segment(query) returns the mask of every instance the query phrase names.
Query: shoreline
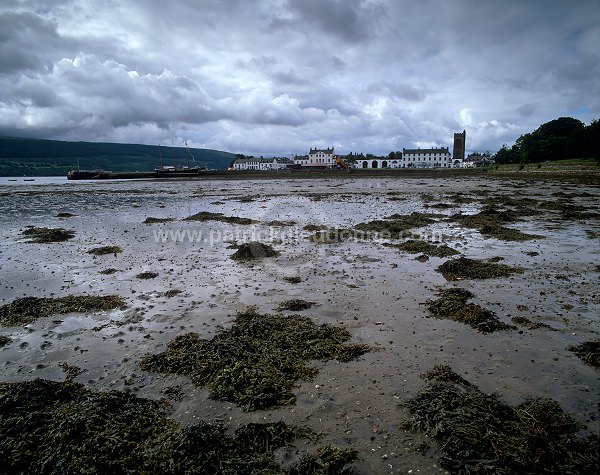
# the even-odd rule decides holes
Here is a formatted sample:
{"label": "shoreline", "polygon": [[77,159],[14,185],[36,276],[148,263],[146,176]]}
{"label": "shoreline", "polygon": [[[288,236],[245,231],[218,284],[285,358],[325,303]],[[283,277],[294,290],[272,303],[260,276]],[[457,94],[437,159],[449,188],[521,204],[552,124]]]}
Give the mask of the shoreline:
{"label": "shoreline", "polygon": [[[485,178],[531,180],[572,181],[592,185],[596,184],[600,185],[600,168],[595,169],[551,170],[536,169],[532,170],[501,170],[479,169],[357,169],[349,173],[343,170],[322,170],[248,171],[231,171],[223,170],[204,172],[197,175],[183,175],[168,177],[158,177],[150,173],[115,173],[114,176],[104,175],[98,178],[83,180],[68,180],[72,183],[123,181],[128,180],[160,182],[171,181],[197,181],[226,179],[231,180],[251,180],[262,179],[266,180],[281,179],[331,179],[390,178],[409,179],[438,178],[442,179],[453,178]],[[36,177],[0,177],[11,182],[25,178],[37,179],[48,178],[58,178],[63,176]]]}

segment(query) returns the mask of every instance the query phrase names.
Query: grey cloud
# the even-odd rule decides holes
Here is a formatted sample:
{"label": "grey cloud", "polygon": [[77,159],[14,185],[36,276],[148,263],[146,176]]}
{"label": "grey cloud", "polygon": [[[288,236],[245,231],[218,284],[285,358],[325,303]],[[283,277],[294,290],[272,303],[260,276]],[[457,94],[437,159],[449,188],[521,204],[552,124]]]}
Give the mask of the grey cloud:
{"label": "grey cloud", "polygon": [[467,148],[482,147],[494,150],[553,117],[570,115],[587,122],[600,116],[600,62],[596,45],[600,42],[600,20],[596,1],[581,0],[575,9],[561,0],[533,1],[479,2],[475,0],[400,2],[392,0],[231,0],[173,0],[166,9],[164,2],[148,0],[138,2],[78,0],[5,0],[0,7],[0,133],[52,138],[154,142],[161,137],[185,134],[195,145],[267,153],[303,152],[309,144],[335,144],[339,150],[384,153],[423,142],[452,146],[452,133],[467,128]]}
{"label": "grey cloud", "polygon": [[309,0],[288,0],[287,5],[290,11],[298,15],[288,25],[295,24],[310,30],[318,30],[321,34],[334,35],[348,42],[359,42],[374,36],[378,20],[384,16],[386,10],[384,4],[377,4],[360,0],[329,0],[316,2]]}
{"label": "grey cloud", "polygon": [[419,102],[425,99],[427,92],[425,88],[413,86],[414,85],[399,83],[394,84],[386,81],[380,81],[371,84],[367,87],[367,91],[374,94],[403,99],[412,102]]}
{"label": "grey cloud", "polygon": [[31,13],[21,13],[5,12],[0,14],[0,74],[6,74],[29,70],[39,70],[51,67],[55,50],[60,48],[61,39],[56,31],[56,25],[42,19]]}

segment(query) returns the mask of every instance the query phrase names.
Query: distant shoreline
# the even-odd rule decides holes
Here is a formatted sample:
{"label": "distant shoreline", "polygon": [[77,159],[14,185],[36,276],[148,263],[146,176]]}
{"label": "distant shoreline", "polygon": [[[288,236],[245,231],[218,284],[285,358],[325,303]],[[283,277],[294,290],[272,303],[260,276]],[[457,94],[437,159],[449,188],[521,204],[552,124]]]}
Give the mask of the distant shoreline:
{"label": "distant shoreline", "polygon": [[[600,184],[600,169],[547,170],[541,169],[510,170],[470,169],[440,169],[356,169],[349,173],[343,170],[320,169],[316,170],[256,171],[229,171],[223,170],[204,172],[198,175],[163,178],[148,176],[137,178],[146,181],[161,181],[170,180],[187,181],[218,180],[297,179],[348,179],[371,178],[404,178],[413,179],[436,178],[458,178],[481,177],[507,179],[570,181],[585,184]],[[61,176],[53,176],[45,177],[0,177],[1,181],[22,181],[27,178],[38,180],[45,178],[57,178]],[[88,180],[76,180],[70,182],[109,181],[121,181],[119,177]]]}

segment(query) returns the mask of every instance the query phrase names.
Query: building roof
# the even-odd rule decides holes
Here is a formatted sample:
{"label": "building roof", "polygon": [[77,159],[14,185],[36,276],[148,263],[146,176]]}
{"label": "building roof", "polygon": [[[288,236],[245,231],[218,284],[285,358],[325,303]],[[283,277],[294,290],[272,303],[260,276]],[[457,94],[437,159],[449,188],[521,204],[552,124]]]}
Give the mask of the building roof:
{"label": "building roof", "polygon": [[409,149],[403,148],[403,154],[430,154],[449,153],[449,148],[447,147],[439,147],[441,148],[414,149]]}
{"label": "building roof", "polygon": [[330,147],[332,148],[323,149],[319,149],[315,148],[315,149],[310,148],[310,150],[309,154],[322,153],[329,154],[333,154],[334,152],[334,147]]}

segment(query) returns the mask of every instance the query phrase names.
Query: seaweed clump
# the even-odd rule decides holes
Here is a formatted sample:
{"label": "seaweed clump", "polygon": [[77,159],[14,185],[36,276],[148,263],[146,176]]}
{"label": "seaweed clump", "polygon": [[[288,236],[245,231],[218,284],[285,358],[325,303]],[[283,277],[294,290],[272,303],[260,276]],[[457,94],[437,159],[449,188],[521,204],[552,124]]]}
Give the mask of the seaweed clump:
{"label": "seaweed clump", "polygon": [[33,243],[45,243],[62,242],[67,241],[73,238],[75,234],[73,230],[67,230],[63,228],[30,227],[20,233],[30,239],[26,242]]}
{"label": "seaweed clump", "polygon": [[0,348],[5,346],[9,344],[12,341],[10,337],[4,335],[0,335]]}
{"label": "seaweed clump", "polygon": [[99,296],[82,296],[71,295],[61,298],[49,298],[27,297],[17,299],[10,303],[0,307],[0,324],[5,326],[26,325],[40,318],[56,315],[76,312],[79,313],[90,311],[102,311],[111,310],[123,306],[126,302],[120,297],[115,295]]}
{"label": "seaweed clump", "polygon": [[356,224],[355,229],[363,232],[372,233],[385,237],[398,239],[409,235],[408,231],[413,228],[419,228],[430,224],[435,223],[436,219],[444,215],[414,212],[408,215],[395,214],[380,220],[375,220],[368,222]]}
{"label": "seaweed clump", "polygon": [[514,324],[521,325],[531,330],[538,329],[549,329],[554,330],[554,328],[547,324],[540,322],[535,322],[526,317],[512,317],[511,320]]}
{"label": "seaweed clump", "polygon": [[91,249],[86,252],[89,254],[93,254],[91,255],[98,256],[112,254],[116,255],[117,254],[122,252],[122,248],[118,246],[114,245],[115,246],[103,246]]}
{"label": "seaweed clump", "polygon": [[109,268],[99,271],[100,274],[105,275],[110,275],[115,273],[118,272],[118,269],[112,268]]}
{"label": "seaweed clump", "polygon": [[257,223],[257,221],[247,218],[240,217],[234,216],[226,216],[222,213],[216,213],[203,211],[190,216],[184,219],[184,221],[216,221],[233,224],[244,225],[248,225]]}
{"label": "seaweed clump", "polygon": [[600,438],[596,435],[591,435],[586,438],[576,436],[582,425],[565,413],[555,400],[543,398],[531,398],[516,406],[511,406],[501,401],[498,396],[485,394],[447,367],[440,367],[444,370],[429,376],[435,381],[412,399],[404,403],[413,417],[403,423],[403,429],[423,431],[439,442],[444,454],[440,461],[442,466],[453,473],[467,474],[474,473],[491,473],[495,474],[516,473],[581,473],[597,473],[600,463],[597,447]]}
{"label": "seaweed clump", "polygon": [[450,217],[450,220],[457,221],[461,226],[477,229],[485,236],[489,236],[500,240],[511,241],[522,241],[543,238],[543,236],[524,233],[518,230],[503,226],[503,224],[508,224],[517,222],[520,215],[524,215],[531,214],[520,208],[519,211],[504,210],[500,210],[490,206],[485,206],[479,213],[471,215],[457,214]]}
{"label": "seaweed clump", "polygon": [[437,245],[420,240],[412,240],[412,239],[393,246],[401,250],[402,251],[414,254],[422,253],[429,256],[440,257],[447,257],[459,254],[459,252],[445,244]]}
{"label": "seaweed clump", "polygon": [[188,376],[195,385],[209,385],[211,398],[234,402],[248,410],[266,409],[295,402],[295,397],[292,390],[297,379],[311,380],[318,372],[306,364],[312,360],[326,361],[334,359],[345,363],[370,350],[365,344],[346,344],[352,335],[342,327],[315,324],[310,318],[298,315],[286,316],[281,315],[259,314],[252,308],[238,314],[231,328],[223,331],[210,340],[205,340],[195,333],[190,333],[179,336],[169,343],[165,352],[154,355],[145,355],[141,361],[141,368],[161,373],[173,373]]}
{"label": "seaweed clump", "polygon": [[253,241],[251,242],[240,244],[235,254],[231,255],[231,259],[241,261],[256,260],[268,257],[275,257],[280,254],[271,246],[259,242]]}
{"label": "seaweed clump", "polygon": [[325,244],[334,243],[339,243],[347,240],[354,237],[355,233],[351,230],[340,229],[332,228],[317,231],[308,237],[308,241],[309,240],[315,243]]}
{"label": "seaweed clump", "polygon": [[500,321],[495,313],[476,304],[472,303],[467,303],[468,300],[474,298],[474,294],[465,289],[459,288],[451,288],[437,291],[438,299],[427,301],[427,309],[434,318],[441,319],[448,319],[466,324],[483,333],[491,333],[498,330],[508,330],[516,328]]}
{"label": "seaweed clump", "polygon": [[55,217],[60,218],[68,218],[75,217],[76,215],[69,212],[60,212],[56,214]]}
{"label": "seaweed clump", "polygon": [[570,346],[566,349],[574,353],[583,361],[588,364],[597,368],[600,368],[600,340],[598,341],[590,341],[581,343],[575,346]]}
{"label": "seaweed clump", "polygon": [[463,257],[459,257],[445,262],[436,268],[446,279],[452,281],[462,279],[487,279],[492,278],[507,277],[516,273],[523,273],[523,269],[507,265],[467,258]]}
{"label": "seaweed clump", "polygon": [[[273,453],[276,449],[288,447],[297,439],[314,440],[316,436],[308,429],[288,425],[283,422],[267,423],[252,423],[238,428],[233,435],[227,435],[225,426],[203,422],[184,428],[166,415],[168,405],[163,401],[156,401],[140,398],[120,391],[100,392],[85,389],[83,385],[71,381],[57,382],[38,379],[15,383],[0,383],[0,450],[3,455],[3,473],[220,473],[286,473],[277,462]],[[345,451],[333,447],[319,449],[314,459],[318,461],[314,473],[347,473],[326,470],[331,460],[341,460]],[[294,467],[286,469],[291,473],[305,473]],[[352,462],[347,454],[344,461]]]}
{"label": "seaweed clump", "polygon": [[277,308],[277,310],[299,311],[308,309],[315,305],[315,302],[308,301],[300,299],[292,299],[281,302]]}
{"label": "seaweed clump", "polygon": [[143,224],[154,224],[165,223],[174,221],[174,218],[163,218],[151,217],[147,217],[143,222]]}
{"label": "seaweed clump", "polygon": [[152,279],[158,277],[159,273],[151,271],[145,271],[140,273],[135,276],[138,279],[147,280]]}
{"label": "seaweed clump", "polygon": [[358,452],[354,449],[342,449],[330,446],[326,446],[318,449],[317,454],[304,456],[296,466],[286,470],[285,475],[292,475],[349,475],[355,473],[351,464],[357,458]]}

